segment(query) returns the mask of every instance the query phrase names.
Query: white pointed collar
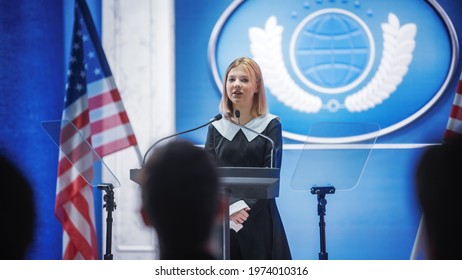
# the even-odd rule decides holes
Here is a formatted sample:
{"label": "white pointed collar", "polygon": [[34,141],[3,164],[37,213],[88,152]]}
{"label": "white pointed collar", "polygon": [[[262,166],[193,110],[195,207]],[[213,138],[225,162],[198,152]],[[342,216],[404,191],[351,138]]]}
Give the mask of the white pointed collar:
{"label": "white pointed collar", "polygon": [[[230,141],[232,141],[236,134],[241,130],[244,134],[249,142],[258,136],[258,135],[251,131],[246,129],[243,129],[226,118],[223,118],[220,120],[212,123],[212,124],[222,136]],[[271,121],[276,118],[280,119],[277,115],[267,114],[253,119],[245,125],[247,127],[259,133],[263,132]]]}

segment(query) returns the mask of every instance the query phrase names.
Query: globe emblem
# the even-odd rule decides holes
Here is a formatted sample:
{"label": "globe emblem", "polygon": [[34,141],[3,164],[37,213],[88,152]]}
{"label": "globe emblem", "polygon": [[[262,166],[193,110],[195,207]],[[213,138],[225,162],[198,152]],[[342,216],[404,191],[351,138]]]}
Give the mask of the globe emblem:
{"label": "globe emblem", "polygon": [[339,9],[324,9],[310,15],[299,24],[294,33],[291,42],[291,63],[299,79],[309,87],[322,93],[333,94],[342,93],[355,87],[366,77],[370,70],[374,56],[374,47],[371,33],[363,21],[353,14],[347,11]]}

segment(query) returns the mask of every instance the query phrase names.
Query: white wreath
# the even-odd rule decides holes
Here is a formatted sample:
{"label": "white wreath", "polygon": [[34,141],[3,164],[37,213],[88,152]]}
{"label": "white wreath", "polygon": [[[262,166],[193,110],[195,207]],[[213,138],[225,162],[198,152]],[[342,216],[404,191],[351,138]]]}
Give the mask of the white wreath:
{"label": "white wreath", "polygon": [[[396,14],[390,13],[388,17],[388,23],[381,24],[384,40],[383,53],[379,67],[375,75],[367,85],[358,91],[346,97],[344,105],[349,112],[358,112],[367,110],[380,104],[394,92],[403,79],[413,58],[413,52],[415,48],[415,37],[417,30],[416,24],[406,24],[402,27]],[[317,113],[323,106],[321,99],[314,95],[305,91],[296,84],[289,75],[284,63],[281,48],[283,27],[277,24],[276,16],[272,16],[266,21],[265,29],[254,27],[249,29],[250,48],[254,58],[260,65],[265,75],[265,81],[266,85],[277,99],[295,110],[307,113]]]}
{"label": "white wreath", "polygon": [[275,16],[271,16],[266,22],[264,30],[257,27],[253,27],[249,29],[250,47],[253,57],[259,64],[265,76],[265,85],[270,89],[272,94],[280,101],[286,105],[296,110],[308,113],[316,113],[322,108],[322,102],[320,98],[306,92],[295,83],[291,78],[284,64],[281,47],[283,27],[278,25]]}

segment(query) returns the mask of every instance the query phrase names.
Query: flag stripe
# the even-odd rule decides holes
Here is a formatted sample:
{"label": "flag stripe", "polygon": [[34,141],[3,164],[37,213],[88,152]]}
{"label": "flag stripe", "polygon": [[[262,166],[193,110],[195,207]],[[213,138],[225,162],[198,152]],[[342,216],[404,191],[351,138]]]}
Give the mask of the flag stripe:
{"label": "flag stripe", "polygon": [[[462,132],[462,121],[459,119],[450,118],[448,123],[448,127],[449,126],[451,127],[447,129],[447,131],[448,133],[461,134]],[[453,134],[451,134],[452,137]]]}
{"label": "flag stripe", "polygon": [[102,120],[117,114],[120,112],[124,111],[123,108],[123,104],[119,101],[120,102],[116,102],[109,104],[105,105],[101,107],[95,108],[90,111],[90,119],[93,121]]}
{"label": "flag stripe", "polygon": [[79,130],[76,130],[75,126],[69,123],[62,126],[61,130],[60,141],[62,146],[62,142],[63,143],[75,141],[75,138],[73,137],[82,138],[78,135]]}
{"label": "flag stripe", "polygon": [[[74,245],[74,246],[78,248],[79,253],[87,260],[91,259],[95,259],[97,255],[96,239],[95,230],[91,223],[86,225],[92,228],[86,230],[92,231],[91,236],[89,238],[82,235],[83,220],[78,221],[78,224],[74,224],[70,217],[75,216],[76,211],[72,210],[69,206],[64,212],[64,216],[63,227],[69,236],[70,240]],[[68,211],[72,213],[73,214],[69,214]]]}
{"label": "flag stripe", "polygon": [[89,98],[89,106],[90,110],[93,110],[108,104],[122,100],[121,99],[119,93],[117,89],[112,89],[112,90],[105,92],[101,92],[100,94],[90,97]]}
{"label": "flag stripe", "polygon": [[[74,132],[75,136],[71,138],[64,142],[61,142],[61,145],[60,149],[62,153],[60,159],[61,159],[65,157],[69,159],[73,163],[72,159],[76,157],[72,155],[72,154],[87,155],[85,154],[91,153],[91,147],[89,143],[92,139],[90,137],[86,139],[79,133],[81,132]],[[73,150],[78,148],[80,147],[82,150],[85,149],[85,152],[79,151],[75,151]],[[63,140],[66,137],[62,137]],[[78,158],[75,159],[78,160]]]}
{"label": "flag stripe", "polygon": [[133,133],[129,124],[125,124],[114,127],[113,127],[102,132],[97,134],[92,135],[93,147],[94,145],[95,149],[119,139],[120,139],[124,138],[120,136],[124,135],[126,137],[131,137],[129,136],[134,134]]}
{"label": "flag stripe", "polygon": [[[82,184],[77,179],[73,184],[79,187],[79,192],[76,192],[69,201],[64,204],[60,209],[60,214],[58,218],[63,224],[63,228],[67,233],[71,242],[77,244],[77,247],[84,246],[91,243],[91,244],[96,245],[96,234],[94,228],[94,219],[88,214],[91,213],[89,209],[93,210],[93,207],[88,204],[88,201],[92,202],[93,201],[88,199],[93,197],[92,190],[90,186]],[[93,256],[88,252],[93,252],[94,250],[84,249],[80,250],[83,256],[87,259],[94,259],[97,255]],[[85,197],[82,197],[82,193],[86,193]]]}
{"label": "flag stripe", "polygon": [[129,123],[128,117],[126,113],[127,112],[121,112],[119,113],[104,119],[93,122],[92,122],[91,126],[91,130],[94,134],[98,134],[102,132],[107,129],[114,128],[118,126],[123,125]]}
{"label": "flag stripe", "polygon": [[[73,122],[75,126],[79,129],[80,129],[84,126],[89,122],[88,111],[89,113],[88,106],[87,97],[85,96],[81,96],[72,103],[67,107],[65,109],[63,112],[63,119],[65,119]],[[81,119],[75,119],[77,118],[83,118]]]}
{"label": "flag stripe", "polygon": [[461,134],[462,134],[462,79],[461,81],[462,77],[461,75],[461,79],[459,79],[456,90],[456,92],[451,110],[448,121],[445,133],[444,134],[443,139],[446,140],[456,135]]}
{"label": "flag stripe", "polygon": [[[60,160],[66,159],[71,162],[78,171],[82,171],[87,170],[88,166],[92,166],[94,161],[99,160],[97,156],[93,151],[88,141],[82,138],[79,140],[73,141],[69,141],[63,144],[61,148]],[[57,175],[61,175],[60,171]],[[83,162],[87,160],[87,163]],[[66,169],[62,170],[65,171]]]}
{"label": "flag stripe", "polygon": [[81,235],[85,237],[88,241],[92,238],[93,222],[93,216],[89,214],[93,212],[93,203],[89,199],[93,197],[93,191],[92,187],[88,185],[81,189],[81,190],[77,195],[73,197],[72,201],[73,203],[66,206],[75,208],[77,210],[76,215],[69,217],[73,224],[77,225],[80,230]]}
{"label": "flag stripe", "polygon": [[66,174],[59,178],[59,182],[66,187],[57,193],[56,202],[62,205],[66,202],[71,200],[75,196],[88,184],[82,176],[88,177],[92,176],[93,169],[91,168],[82,173],[75,171],[75,169],[70,169]]}
{"label": "flag stripe", "polygon": [[104,145],[97,148],[95,148],[98,154],[109,154],[115,151],[134,145],[136,145],[136,139],[134,135],[130,135],[126,138],[123,138]]}
{"label": "flag stripe", "polygon": [[88,83],[87,88],[88,96],[90,99],[94,97],[103,93],[112,91],[112,90],[116,89],[116,87],[115,82],[112,76],[108,76],[97,80],[90,83]]}
{"label": "flag stripe", "polygon": [[455,119],[459,119],[462,120],[462,106],[461,108],[462,102],[462,94],[460,93],[456,93],[455,100],[454,98],[453,106],[450,113],[450,117]]}
{"label": "flag stripe", "polygon": [[445,134],[444,135],[444,139],[448,139],[457,135],[462,134],[462,132],[458,132],[450,130],[446,130]]}
{"label": "flag stripe", "polygon": [[[87,170],[88,166],[92,166],[94,162],[97,158],[93,151],[91,146],[87,142],[82,141],[71,150],[67,150],[61,149],[65,153],[65,157],[73,164],[73,166],[79,171]],[[58,175],[62,174],[59,171]]]}
{"label": "flag stripe", "polygon": [[[456,92],[460,94],[462,94],[462,75],[460,80],[459,78],[459,80],[457,86]],[[460,104],[462,103],[457,103]]]}

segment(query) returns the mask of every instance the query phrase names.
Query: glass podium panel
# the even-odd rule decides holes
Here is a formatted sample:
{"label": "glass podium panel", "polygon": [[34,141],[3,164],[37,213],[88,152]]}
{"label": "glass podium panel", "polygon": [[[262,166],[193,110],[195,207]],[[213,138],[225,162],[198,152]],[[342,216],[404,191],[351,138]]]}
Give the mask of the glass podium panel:
{"label": "glass podium panel", "polygon": [[309,190],[315,187],[329,187],[331,186],[340,191],[348,191],[353,190],[357,186],[380,131],[379,126],[375,123],[343,122],[326,122],[324,123],[315,123],[310,129],[300,154],[291,182],[291,188],[298,190]]}
{"label": "glass podium panel", "polygon": [[97,153],[79,129],[71,122],[67,120],[52,120],[50,121],[43,121],[42,126],[52,140],[61,152],[61,155],[64,156],[85,181],[89,185],[93,187],[98,187],[99,183],[95,184],[93,181],[93,165],[100,163],[102,168],[107,174],[105,184],[111,184],[115,188],[120,187],[120,182]]}

